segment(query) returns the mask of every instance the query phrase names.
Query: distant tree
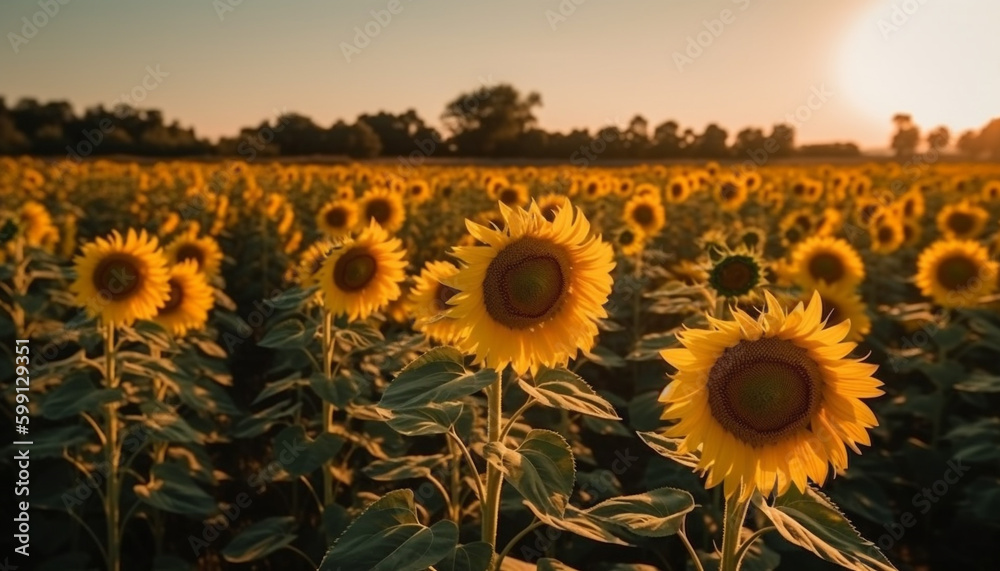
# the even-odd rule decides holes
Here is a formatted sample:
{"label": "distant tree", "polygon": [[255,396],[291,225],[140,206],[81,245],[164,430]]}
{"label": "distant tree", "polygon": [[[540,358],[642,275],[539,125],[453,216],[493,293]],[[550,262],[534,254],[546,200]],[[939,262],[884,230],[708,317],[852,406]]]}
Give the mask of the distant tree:
{"label": "distant tree", "polygon": [[967,130],[961,134],[956,144],[956,146],[960,152],[970,158],[974,158],[981,153],[982,149],[981,149],[977,133],[973,130]]}
{"label": "distant tree", "polygon": [[670,158],[680,156],[684,143],[683,137],[679,133],[680,125],[675,121],[669,120],[655,127],[651,144],[650,155],[659,158]]}
{"label": "distant tree", "polygon": [[450,142],[459,154],[474,156],[486,156],[499,154],[502,150],[508,153],[516,149],[516,141],[537,122],[532,110],[542,104],[540,95],[533,92],[524,97],[513,85],[502,84],[462,94],[447,104],[441,119],[452,135]]}
{"label": "distant tree", "polygon": [[647,156],[650,145],[650,141],[648,131],[649,125],[647,120],[641,115],[635,115],[630,121],[626,130],[623,134],[623,150],[626,155],[632,158],[642,158]]}
{"label": "distant tree", "polygon": [[936,149],[941,149],[946,148],[951,140],[951,134],[948,128],[944,126],[939,126],[929,132],[926,139],[929,146]]}
{"label": "distant tree", "polygon": [[796,150],[795,136],[796,136],[795,128],[787,123],[773,125],[769,138],[775,141],[778,149],[770,154],[775,157],[786,157],[795,154]]}
{"label": "distant tree", "polygon": [[408,155],[416,149],[418,144],[426,144],[427,139],[436,143],[442,140],[437,130],[426,125],[423,119],[418,116],[415,110],[410,109],[402,114],[397,115],[381,111],[375,114],[363,114],[358,117],[358,121],[363,121],[373,130],[381,143],[382,149],[381,154],[388,156]]}
{"label": "distant tree", "polygon": [[727,146],[728,132],[712,122],[707,126],[704,132],[696,137],[692,144],[693,156],[707,158],[724,158],[729,154],[729,150]]}
{"label": "distant tree", "polygon": [[915,154],[920,141],[920,132],[918,127],[913,123],[912,118],[909,114],[900,113],[895,115],[892,120],[896,128],[896,132],[893,137],[891,145],[898,160],[910,157]]}
{"label": "distant tree", "polygon": [[376,131],[365,121],[359,120],[349,127],[347,146],[347,154],[354,158],[371,158],[379,156],[383,150],[382,143]]}
{"label": "distant tree", "polygon": [[745,160],[753,152],[758,153],[764,151],[765,143],[765,136],[762,130],[757,128],[746,128],[737,133],[736,138],[733,144],[733,152],[739,160]]}

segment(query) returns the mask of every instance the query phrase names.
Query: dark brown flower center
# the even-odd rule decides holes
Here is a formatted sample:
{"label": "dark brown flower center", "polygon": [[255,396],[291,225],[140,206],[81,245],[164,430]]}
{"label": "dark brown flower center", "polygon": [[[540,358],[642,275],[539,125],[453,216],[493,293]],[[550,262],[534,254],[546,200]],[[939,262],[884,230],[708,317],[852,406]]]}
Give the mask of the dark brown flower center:
{"label": "dark brown flower center", "polygon": [[842,279],[846,273],[846,269],[843,262],[840,257],[835,254],[827,252],[822,252],[813,256],[808,263],[808,270],[810,275],[815,279],[824,281],[828,283],[835,283]]}
{"label": "dark brown flower center", "polygon": [[954,255],[941,261],[938,266],[936,274],[938,282],[944,287],[951,291],[962,291],[969,287],[970,283],[979,276],[979,266],[974,260],[962,255]]}
{"label": "dark brown flower center", "polygon": [[643,203],[645,204],[640,204],[635,207],[632,212],[632,219],[641,226],[648,226],[653,222],[655,217],[654,214],[653,209],[650,205]]}
{"label": "dark brown flower center", "polygon": [[159,310],[159,315],[165,315],[171,313],[180,307],[184,300],[184,291],[179,282],[176,278],[170,278],[168,283],[169,285],[169,296],[164,307]]}
{"label": "dark brown flower center", "polygon": [[368,220],[374,219],[380,225],[385,225],[389,220],[392,214],[392,207],[387,200],[380,198],[376,198],[366,202],[365,213]]}
{"label": "dark brown flower center", "polygon": [[721,196],[724,201],[729,201],[735,199],[738,195],[738,189],[736,185],[732,183],[728,182],[722,185],[721,190]]}
{"label": "dark brown flower center", "polygon": [[789,341],[775,338],[766,338],[755,341],[745,340],[732,347],[725,349],[710,371],[707,386],[709,404],[713,418],[726,430],[748,446],[759,447],[778,442],[809,425],[821,402],[823,380],[819,367],[809,356],[806,350]]}
{"label": "dark brown flower center", "polygon": [[884,226],[879,227],[877,235],[878,241],[882,244],[889,244],[893,242],[896,237],[896,233],[894,229],[890,226]]}
{"label": "dark brown flower center", "polygon": [[965,236],[971,233],[975,226],[976,219],[971,214],[963,212],[954,212],[948,217],[947,224],[950,230],[959,236]]}
{"label": "dark brown flower center", "polygon": [[499,196],[499,200],[508,206],[513,205],[518,203],[519,197],[519,193],[515,189],[509,188],[505,188],[500,192]]}
{"label": "dark brown flower center", "polygon": [[205,260],[205,253],[203,249],[196,244],[190,243],[181,245],[176,251],[176,258],[178,262],[183,262],[189,260],[194,260],[200,269],[203,267]]}
{"label": "dark brown flower center", "polygon": [[129,298],[139,290],[143,282],[143,277],[139,260],[129,254],[116,253],[107,256],[101,261],[94,270],[92,277],[92,283],[102,297],[114,302],[122,301]]}
{"label": "dark brown flower center", "polygon": [[340,290],[350,293],[358,291],[364,288],[370,283],[377,273],[377,261],[365,247],[355,247],[341,255],[335,264],[333,274],[334,283]]}
{"label": "dark brown flower center", "polygon": [[758,284],[760,276],[760,268],[753,259],[747,256],[730,256],[718,262],[713,268],[709,280],[711,285],[721,294],[727,297],[735,297],[744,295],[753,289]]}
{"label": "dark brown flower center", "polygon": [[325,216],[325,220],[328,226],[332,228],[341,228],[346,225],[348,218],[348,214],[344,208],[340,207],[335,207],[328,210]]}
{"label": "dark brown flower center", "polygon": [[512,329],[527,329],[543,322],[557,313],[565,301],[568,291],[570,266],[568,254],[563,248],[550,242],[532,237],[524,237],[504,247],[490,263],[487,269],[483,285],[484,303],[488,314],[496,321]]}

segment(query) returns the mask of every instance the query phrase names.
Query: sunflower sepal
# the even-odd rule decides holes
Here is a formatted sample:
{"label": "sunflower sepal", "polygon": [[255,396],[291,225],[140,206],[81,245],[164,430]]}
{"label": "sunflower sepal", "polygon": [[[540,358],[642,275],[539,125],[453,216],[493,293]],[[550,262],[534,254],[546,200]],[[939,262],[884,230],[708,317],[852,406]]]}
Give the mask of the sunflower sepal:
{"label": "sunflower sepal", "polygon": [[815,554],[820,558],[848,569],[859,571],[895,571],[896,569],[875,544],[863,538],[839,508],[826,496],[812,485],[807,485],[803,491],[792,485],[784,494],[774,498],[770,505],[758,491],[752,496],[751,502],[763,516],[767,518],[784,539]]}

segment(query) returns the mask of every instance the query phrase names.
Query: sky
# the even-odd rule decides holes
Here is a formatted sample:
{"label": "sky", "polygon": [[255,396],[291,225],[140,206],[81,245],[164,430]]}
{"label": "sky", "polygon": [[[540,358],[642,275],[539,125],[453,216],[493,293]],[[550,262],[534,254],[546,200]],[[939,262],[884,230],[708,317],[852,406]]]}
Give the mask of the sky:
{"label": "sky", "polygon": [[1000,19],[1000,2],[993,0],[387,0],[5,0],[0,3],[0,93],[10,104],[24,96],[71,101],[76,109],[128,99],[140,108],[154,108],[213,139],[285,112],[303,113],[323,126],[367,112],[416,110],[427,122],[439,127],[443,106],[459,94],[502,81],[541,94],[543,105],[536,113],[541,127],[551,131],[625,124],[637,113],[653,126],[670,118],[699,132],[712,121],[734,133],[745,127],[793,123],[800,143],[853,141],[868,149],[888,146],[894,112],[908,112],[926,130],[942,124],[955,131],[980,127],[1000,114],[1000,36],[993,28]]}

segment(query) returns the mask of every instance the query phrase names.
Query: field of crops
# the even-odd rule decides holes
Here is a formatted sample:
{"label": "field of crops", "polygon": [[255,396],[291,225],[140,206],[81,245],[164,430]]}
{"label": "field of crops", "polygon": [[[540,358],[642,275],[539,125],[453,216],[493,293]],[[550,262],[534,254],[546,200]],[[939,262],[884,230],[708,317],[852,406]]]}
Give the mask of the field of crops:
{"label": "field of crops", "polygon": [[[5,431],[30,445],[30,495],[5,496],[4,515],[30,513],[13,545],[29,546],[32,569],[218,569],[443,571],[542,570],[996,569],[1000,564],[1000,289],[998,285],[1000,166],[945,162],[771,165],[751,170],[715,163],[597,167],[424,166],[401,173],[392,164],[323,165],[227,162],[54,162],[0,157],[0,325]],[[5,448],[1,470],[17,475],[17,444]]]}

